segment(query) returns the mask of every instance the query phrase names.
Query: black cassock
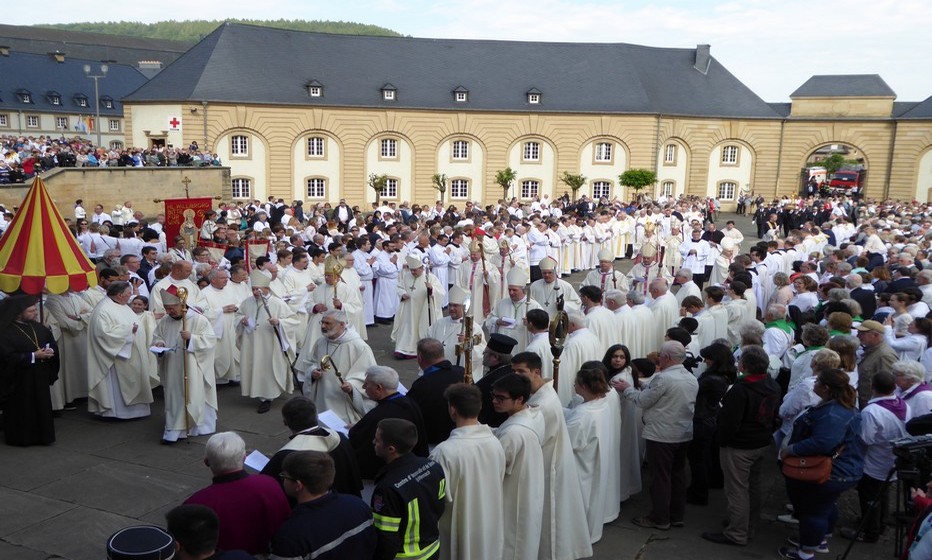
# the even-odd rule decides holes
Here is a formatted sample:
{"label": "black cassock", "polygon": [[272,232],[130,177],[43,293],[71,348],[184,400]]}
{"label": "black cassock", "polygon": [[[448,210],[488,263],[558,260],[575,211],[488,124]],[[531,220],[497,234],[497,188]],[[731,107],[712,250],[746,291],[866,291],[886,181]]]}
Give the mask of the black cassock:
{"label": "black cassock", "polygon": [[[57,346],[49,329],[39,323],[15,321],[0,331],[0,400],[2,404],[5,442],[9,445],[23,446],[54,443],[55,439],[50,387],[57,379],[60,365]],[[55,357],[33,363],[32,353],[47,345],[55,350]]]}

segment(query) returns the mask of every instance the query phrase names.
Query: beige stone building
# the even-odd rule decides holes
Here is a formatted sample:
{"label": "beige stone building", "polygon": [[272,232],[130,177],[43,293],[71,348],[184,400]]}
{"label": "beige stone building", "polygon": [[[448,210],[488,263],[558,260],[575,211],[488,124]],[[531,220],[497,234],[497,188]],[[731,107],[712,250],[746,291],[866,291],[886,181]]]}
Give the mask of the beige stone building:
{"label": "beige stone building", "polygon": [[[376,197],[366,184],[369,174],[389,175],[384,200],[430,203],[440,198],[430,179],[439,172],[451,179],[444,201],[451,205],[468,199],[492,202],[502,196],[494,178],[497,171],[510,166],[518,176],[509,194],[527,200],[543,195],[558,196],[568,189],[558,179],[565,170],[589,178],[582,194],[629,198],[617,176],[629,168],[648,168],[658,172],[654,195],[685,193],[719,198],[726,207],[745,191],[770,197],[797,192],[807,160],[818,148],[847,143],[867,167],[866,196],[927,200],[932,182],[932,98],[920,103],[901,103],[878,75],[815,76],[791,95],[791,104],[765,103],[716,61],[705,44],[693,49],[655,48],[623,44],[576,44],[341,36],[225,24],[125,100],[127,144],[135,146],[199,144],[217,153],[231,170],[232,196],[244,199],[273,197],[365,205]],[[182,123],[168,131],[164,123],[178,114]]]}

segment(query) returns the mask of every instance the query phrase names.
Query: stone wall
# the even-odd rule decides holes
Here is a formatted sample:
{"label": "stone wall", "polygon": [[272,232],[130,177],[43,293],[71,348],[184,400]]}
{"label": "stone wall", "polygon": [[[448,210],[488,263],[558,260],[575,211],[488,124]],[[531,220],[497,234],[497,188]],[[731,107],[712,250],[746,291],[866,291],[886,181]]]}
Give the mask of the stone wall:
{"label": "stone wall", "polygon": [[[59,168],[51,170],[43,176],[49,193],[64,218],[73,218],[74,201],[81,198],[89,215],[93,212],[94,204],[102,204],[107,213],[128,200],[133,201],[133,208],[138,209],[148,216],[153,216],[164,211],[164,203],[155,203],[154,199],[185,198],[185,186],[182,182],[185,177],[190,178],[189,191],[191,197],[219,197],[223,200],[230,200],[230,169],[225,167],[211,167],[197,168],[180,167],[176,168]],[[32,182],[22,186],[0,189],[0,202],[9,208],[20,205]]]}

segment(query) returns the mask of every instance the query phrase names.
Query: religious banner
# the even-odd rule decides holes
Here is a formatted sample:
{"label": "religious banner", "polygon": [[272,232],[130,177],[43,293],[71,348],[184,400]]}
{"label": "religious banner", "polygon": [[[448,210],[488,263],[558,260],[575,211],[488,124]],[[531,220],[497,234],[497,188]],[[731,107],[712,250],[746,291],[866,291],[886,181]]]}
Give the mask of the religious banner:
{"label": "religious banner", "polygon": [[247,270],[252,270],[255,266],[256,259],[260,257],[267,257],[269,252],[270,242],[266,240],[267,241],[248,240],[246,243],[246,266]]}
{"label": "religious banner", "polygon": [[173,248],[175,238],[179,234],[186,238],[188,250],[192,249],[196,246],[199,235],[200,228],[203,223],[206,212],[212,210],[213,199],[208,197],[200,198],[165,199],[165,224],[164,229],[168,246]]}
{"label": "religious banner", "polygon": [[217,243],[212,241],[198,240],[198,245],[207,248],[210,255],[210,260],[217,263],[222,262],[228,247],[226,245]]}

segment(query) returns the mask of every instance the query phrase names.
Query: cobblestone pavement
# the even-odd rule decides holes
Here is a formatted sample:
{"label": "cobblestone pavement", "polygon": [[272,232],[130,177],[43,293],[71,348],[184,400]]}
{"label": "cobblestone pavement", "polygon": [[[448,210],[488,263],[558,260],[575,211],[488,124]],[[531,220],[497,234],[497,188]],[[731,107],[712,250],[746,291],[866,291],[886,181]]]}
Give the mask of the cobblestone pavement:
{"label": "cobblestone pavement", "polygon": [[[0,445],[0,558],[14,560],[61,558],[72,560],[98,560],[105,557],[105,539],[121,527],[141,523],[164,524],[164,514],[196,490],[210,483],[210,472],[201,462],[207,437],[198,437],[171,447],[159,445],[164,418],[160,393],[148,418],[120,423],[101,422],[82,410],[64,413],[56,422],[57,442],[49,447],[14,448]],[[783,480],[774,464],[768,464],[763,479],[763,512],[754,537],[747,547],[718,546],[700,539],[701,531],[720,530],[725,510],[723,491],[713,489],[708,507],[688,506],[685,527],[666,531],[652,531],[633,526],[631,519],[646,512],[649,504],[645,491],[623,504],[620,518],[606,526],[602,540],[594,547],[594,559],[774,558],[787,537],[795,534],[791,527],[776,521],[786,502]],[[271,413],[258,415],[253,401],[240,396],[237,388],[221,388],[218,392],[219,406],[218,431],[235,430],[245,438],[248,447],[272,455],[288,437],[279,414],[284,399],[276,400]],[[369,340],[378,361],[397,368],[408,387],[417,374],[414,362],[394,360],[388,325],[369,330]],[[888,557],[893,554],[892,527],[882,541],[875,545],[857,544],[849,558],[860,560]],[[851,526],[857,513],[856,495],[849,493],[843,500],[840,526]],[[748,217],[725,215],[735,219],[748,237],[755,235]],[[831,544],[831,556],[842,553],[847,543],[838,537]],[[631,264],[623,260],[615,265],[625,272]],[[578,282],[583,275],[578,274],[568,280]]]}

